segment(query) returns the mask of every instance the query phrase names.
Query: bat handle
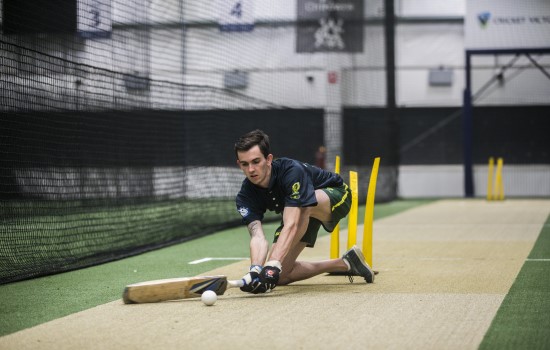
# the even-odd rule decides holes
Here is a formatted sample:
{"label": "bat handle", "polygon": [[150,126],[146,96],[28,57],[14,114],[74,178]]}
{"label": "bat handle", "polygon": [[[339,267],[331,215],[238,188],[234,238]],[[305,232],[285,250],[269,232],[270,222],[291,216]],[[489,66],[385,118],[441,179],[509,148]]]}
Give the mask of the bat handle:
{"label": "bat handle", "polygon": [[245,284],[244,278],[239,280],[228,280],[228,285],[231,287],[239,287],[239,288],[244,286]]}

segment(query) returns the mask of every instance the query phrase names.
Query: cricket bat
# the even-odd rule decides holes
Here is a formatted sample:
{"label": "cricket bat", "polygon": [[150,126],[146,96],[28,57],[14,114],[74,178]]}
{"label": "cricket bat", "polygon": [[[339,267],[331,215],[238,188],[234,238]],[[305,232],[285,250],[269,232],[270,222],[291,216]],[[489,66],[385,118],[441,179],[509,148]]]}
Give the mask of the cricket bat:
{"label": "cricket bat", "polygon": [[244,285],[244,280],[228,280],[226,276],[220,275],[214,276],[200,276],[155,280],[132,284],[126,286],[123,293],[123,300],[125,304],[140,303],[151,303],[172,300],[200,297],[205,290],[212,290],[218,295],[223,295],[228,288],[241,287]]}

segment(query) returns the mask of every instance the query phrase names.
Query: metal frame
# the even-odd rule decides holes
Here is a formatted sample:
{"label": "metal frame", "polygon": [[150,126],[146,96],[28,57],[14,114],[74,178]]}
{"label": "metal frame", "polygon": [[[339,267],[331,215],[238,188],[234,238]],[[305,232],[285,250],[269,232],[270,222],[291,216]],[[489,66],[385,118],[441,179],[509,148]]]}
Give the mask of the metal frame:
{"label": "metal frame", "polygon": [[550,54],[550,48],[529,48],[521,49],[478,49],[465,51],[465,87],[463,97],[463,128],[464,182],[464,193],[465,197],[473,197],[475,193],[473,178],[473,156],[472,143],[473,126],[471,80],[471,57],[475,55],[504,55],[508,54],[525,55],[531,62],[536,67],[546,76],[550,79],[550,74],[543,67],[539,65],[532,59],[530,55],[539,53],[546,54]]}

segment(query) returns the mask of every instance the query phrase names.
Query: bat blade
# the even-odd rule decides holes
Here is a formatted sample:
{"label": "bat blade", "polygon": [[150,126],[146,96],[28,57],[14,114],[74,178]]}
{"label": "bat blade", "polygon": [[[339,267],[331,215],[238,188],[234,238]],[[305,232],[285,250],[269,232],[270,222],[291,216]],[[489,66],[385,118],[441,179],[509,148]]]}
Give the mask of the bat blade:
{"label": "bat blade", "polygon": [[226,276],[220,275],[215,276],[201,276],[156,280],[127,285],[124,290],[123,295],[123,300],[125,304],[140,303],[151,303],[172,300],[200,297],[203,292],[207,290],[212,290],[218,295],[223,295],[228,287],[240,287],[244,283],[241,281],[228,281]]}

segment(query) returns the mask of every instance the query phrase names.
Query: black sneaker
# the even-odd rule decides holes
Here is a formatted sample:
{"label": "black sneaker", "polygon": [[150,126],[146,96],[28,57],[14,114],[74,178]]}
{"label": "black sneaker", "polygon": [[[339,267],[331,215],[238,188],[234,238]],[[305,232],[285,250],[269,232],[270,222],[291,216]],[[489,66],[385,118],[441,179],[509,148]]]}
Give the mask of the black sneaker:
{"label": "black sneaker", "polygon": [[362,276],[367,283],[373,283],[375,275],[370,267],[366,262],[363,254],[360,249],[354,246],[344,254],[343,257],[350,265],[350,270],[347,272],[351,275]]}

